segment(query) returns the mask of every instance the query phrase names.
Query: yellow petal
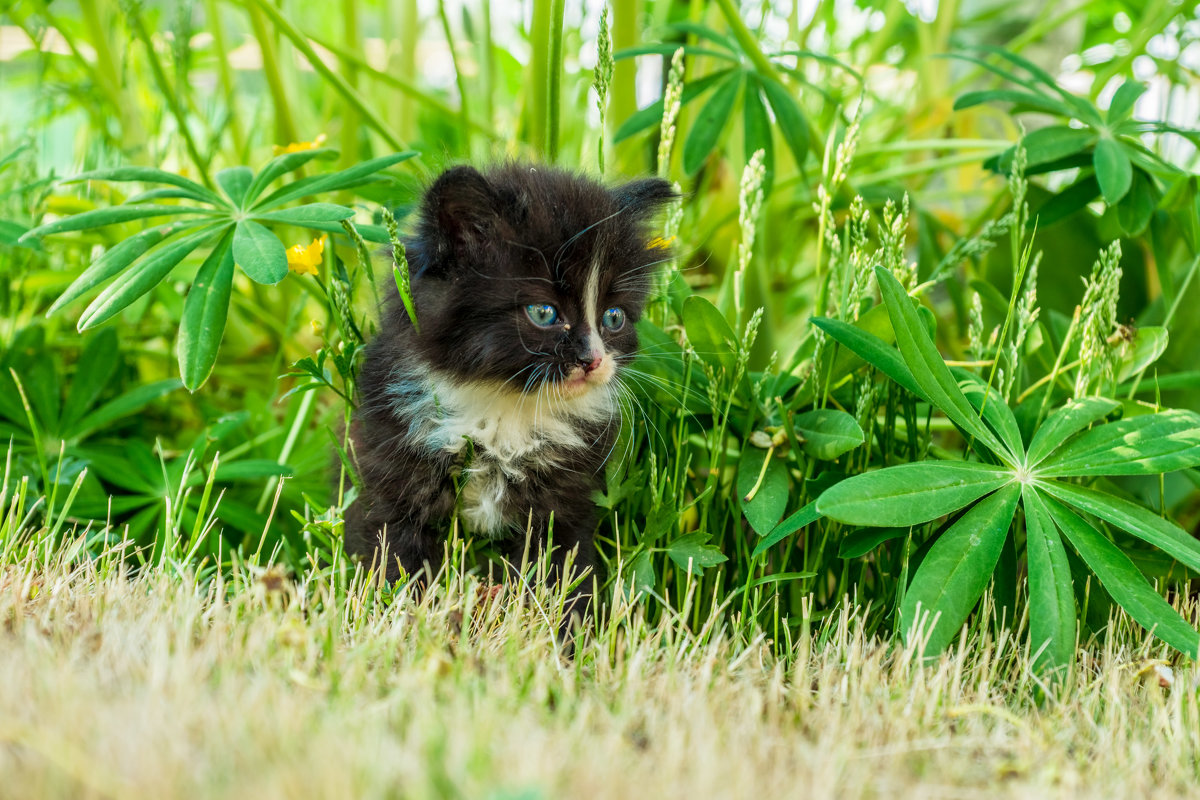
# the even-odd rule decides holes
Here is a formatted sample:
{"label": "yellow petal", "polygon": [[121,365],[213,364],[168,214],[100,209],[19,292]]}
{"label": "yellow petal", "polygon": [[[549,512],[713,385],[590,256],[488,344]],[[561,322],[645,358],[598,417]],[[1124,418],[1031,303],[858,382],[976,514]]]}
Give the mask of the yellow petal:
{"label": "yellow petal", "polygon": [[647,249],[660,249],[665,250],[669,249],[677,237],[672,236],[667,239],[660,237],[656,237],[647,244]]}

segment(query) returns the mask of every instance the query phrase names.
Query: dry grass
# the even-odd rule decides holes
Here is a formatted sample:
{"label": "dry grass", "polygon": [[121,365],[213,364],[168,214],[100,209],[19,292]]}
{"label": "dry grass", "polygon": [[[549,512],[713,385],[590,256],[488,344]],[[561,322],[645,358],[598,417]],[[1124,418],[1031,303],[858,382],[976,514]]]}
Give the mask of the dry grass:
{"label": "dry grass", "polygon": [[284,797],[693,798],[937,796],[1197,797],[1200,766],[1199,672],[1193,663],[1175,665],[1173,686],[1163,688],[1148,660],[1163,651],[1120,621],[1106,643],[1087,650],[1065,685],[1043,696],[1018,643],[982,632],[936,665],[919,667],[905,650],[865,636],[854,614],[847,611],[813,627],[787,664],[774,658],[761,636],[744,639],[717,623],[693,634],[668,622],[649,628],[634,608],[619,608],[567,660],[556,653],[552,625],[526,592],[492,595],[467,577],[419,605],[404,597],[385,605],[364,589],[336,590],[322,577],[295,584],[272,572],[204,586],[164,568],[129,577],[107,560],[69,568],[54,559],[10,558],[0,584],[0,797]]}

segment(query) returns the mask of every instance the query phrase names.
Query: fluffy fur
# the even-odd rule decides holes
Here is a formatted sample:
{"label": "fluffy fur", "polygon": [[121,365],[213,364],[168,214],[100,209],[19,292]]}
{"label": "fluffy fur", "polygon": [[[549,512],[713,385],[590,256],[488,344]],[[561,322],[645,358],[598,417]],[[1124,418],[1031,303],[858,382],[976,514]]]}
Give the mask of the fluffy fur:
{"label": "fluffy fur", "polygon": [[[597,488],[619,427],[618,380],[622,366],[638,348],[634,325],[644,310],[655,267],[668,253],[649,244],[648,219],[675,194],[667,182],[648,178],[613,189],[563,170],[510,164],[484,174],[464,165],[443,173],[424,194],[415,235],[407,244],[418,334],[394,290],[383,308],[380,334],[369,346],[360,377],[360,402],[350,430],[362,487],[346,521],[346,550],[385,564],[389,578],[439,567],[443,549],[439,531],[458,506],[460,521],[473,531],[509,542],[509,558],[518,563],[529,526],[537,546],[545,548],[553,514],[552,566],[559,571],[569,551],[578,567],[594,567],[592,491]],[[552,325],[537,325],[527,308],[551,305],[558,316]],[[608,309],[621,309],[623,326],[604,324]]]}

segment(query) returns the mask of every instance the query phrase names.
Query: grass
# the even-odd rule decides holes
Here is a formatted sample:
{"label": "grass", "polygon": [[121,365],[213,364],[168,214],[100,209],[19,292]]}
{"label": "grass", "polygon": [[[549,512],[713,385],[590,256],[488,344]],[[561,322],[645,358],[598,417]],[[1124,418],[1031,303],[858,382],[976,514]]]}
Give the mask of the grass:
{"label": "grass", "polygon": [[[1200,669],[1192,662],[1174,672],[1171,686],[1160,686],[1161,646],[1120,619],[1082,655],[1061,687],[1046,687],[1034,676],[1019,637],[979,629],[927,667],[899,644],[864,633],[862,610],[849,601],[809,625],[781,660],[765,640],[712,613],[699,629],[669,617],[650,625],[637,606],[615,604],[581,640],[573,659],[564,658],[554,640],[553,598],[486,584],[457,573],[419,604],[402,595],[387,602],[362,583],[346,588],[323,571],[289,577],[279,570],[243,568],[227,579],[202,581],[186,569],[127,570],[117,550],[74,564],[65,545],[6,558],[0,573],[0,762],[6,797],[597,797],[972,796],[1196,796],[1200,759]],[[1194,622],[1200,611],[1194,599],[1184,610]]]}

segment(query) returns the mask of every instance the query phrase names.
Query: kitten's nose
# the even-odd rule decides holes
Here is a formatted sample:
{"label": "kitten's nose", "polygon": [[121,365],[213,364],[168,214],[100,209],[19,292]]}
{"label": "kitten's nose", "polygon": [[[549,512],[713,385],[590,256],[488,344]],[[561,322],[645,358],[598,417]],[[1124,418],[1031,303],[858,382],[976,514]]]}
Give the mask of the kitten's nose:
{"label": "kitten's nose", "polygon": [[587,374],[599,368],[603,360],[603,355],[593,353],[590,357],[586,356],[579,361]]}

